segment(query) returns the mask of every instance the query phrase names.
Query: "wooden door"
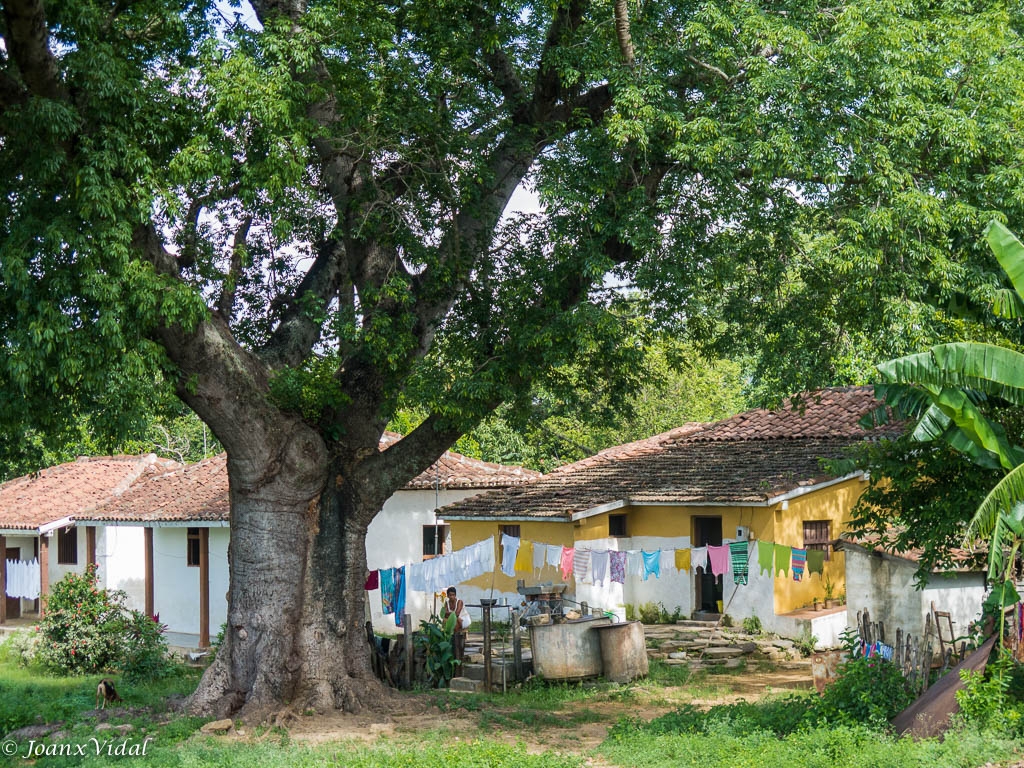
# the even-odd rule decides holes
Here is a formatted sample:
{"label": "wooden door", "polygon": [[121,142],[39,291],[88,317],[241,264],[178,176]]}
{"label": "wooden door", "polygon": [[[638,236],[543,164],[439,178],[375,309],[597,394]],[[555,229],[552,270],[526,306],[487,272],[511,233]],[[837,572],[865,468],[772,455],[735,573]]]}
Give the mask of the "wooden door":
{"label": "wooden door", "polygon": [[[712,614],[719,612],[718,604],[723,598],[724,585],[722,575],[714,576],[709,567],[695,574],[695,609]],[[693,517],[693,543],[694,547],[711,546],[720,546],[722,542],[722,517]]]}
{"label": "wooden door", "polygon": [[[6,606],[6,615],[8,619],[21,618],[21,599],[8,597],[4,595]],[[5,560],[20,560],[20,547],[6,547]],[[6,561],[3,566],[6,567]]]}

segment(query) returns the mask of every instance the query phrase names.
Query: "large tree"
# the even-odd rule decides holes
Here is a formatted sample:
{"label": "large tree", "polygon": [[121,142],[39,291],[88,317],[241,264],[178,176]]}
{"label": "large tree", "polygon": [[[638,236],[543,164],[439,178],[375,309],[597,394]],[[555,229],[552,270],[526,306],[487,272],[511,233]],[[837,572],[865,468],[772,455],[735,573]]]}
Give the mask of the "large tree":
{"label": "large tree", "polygon": [[[615,400],[641,380],[642,340],[630,318],[640,295],[650,316],[707,342],[734,339],[752,353],[769,349],[762,372],[799,384],[853,377],[862,358],[927,334],[932,321],[920,306],[956,298],[948,273],[967,273],[981,292],[988,284],[975,234],[992,210],[1018,218],[1024,205],[1020,15],[1012,2],[768,2],[400,0],[257,0],[229,18],[209,0],[5,0],[0,54],[0,423],[58,436],[86,412],[117,430],[153,387],[172,386],[227,448],[231,493],[230,601],[225,641],[189,705],[199,711],[261,716],[290,700],[301,707],[354,709],[379,700],[362,631],[365,529],[386,498],[433,462],[458,436],[501,403],[524,406],[534,386],[558,396],[584,371]],[[401,402],[415,402],[427,414],[421,424],[383,453],[378,438]],[[534,183],[545,209],[537,215],[503,215],[514,190]]]}

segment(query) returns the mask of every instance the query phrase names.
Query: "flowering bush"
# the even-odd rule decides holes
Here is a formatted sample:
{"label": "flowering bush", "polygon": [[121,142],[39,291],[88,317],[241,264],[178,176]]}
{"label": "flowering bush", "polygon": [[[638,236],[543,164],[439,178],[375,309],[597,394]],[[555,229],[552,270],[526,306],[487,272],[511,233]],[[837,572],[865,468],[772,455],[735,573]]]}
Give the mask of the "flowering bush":
{"label": "flowering bush", "polygon": [[38,659],[45,668],[64,674],[87,674],[118,668],[129,678],[158,677],[167,671],[167,650],[161,626],[150,617],[125,607],[125,593],[101,588],[97,585],[96,566],[90,563],[83,574],[70,573],[55,585],[51,593],[45,597],[45,613],[39,627]]}

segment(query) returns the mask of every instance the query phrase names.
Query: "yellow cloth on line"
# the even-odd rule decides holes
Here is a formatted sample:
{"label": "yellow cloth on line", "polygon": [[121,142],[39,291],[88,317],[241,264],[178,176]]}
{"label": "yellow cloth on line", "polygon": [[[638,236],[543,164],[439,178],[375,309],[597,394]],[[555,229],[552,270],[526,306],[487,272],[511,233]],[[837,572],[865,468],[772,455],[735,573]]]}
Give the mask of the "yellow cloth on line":
{"label": "yellow cloth on line", "polygon": [[531,572],[533,565],[532,561],[533,543],[522,539],[514,563],[514,570],[517,572]]}
{"label": "yellow cloth on line", "polygon": [[691,568],[691,550],[687,548],[688,549],[676,549],[675,554],[675,566],[678,571],[689,571]]}

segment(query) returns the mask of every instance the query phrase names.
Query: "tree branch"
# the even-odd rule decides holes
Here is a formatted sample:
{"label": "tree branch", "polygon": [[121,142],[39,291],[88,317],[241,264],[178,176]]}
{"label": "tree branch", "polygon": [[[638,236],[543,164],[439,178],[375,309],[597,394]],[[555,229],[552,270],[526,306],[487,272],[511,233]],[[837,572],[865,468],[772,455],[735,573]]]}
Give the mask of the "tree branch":
{"label": "tree branch", "polygon": [[232,249],[229,270],[225,278],[221,293],[216,306],[222,318],[229,323],[233,312],[238,282],[241,275],[243,258],[246,247],[246,240],[252,221],[252,216],[248,215],[243,218],[235,232]]}
{"label": "tree branch", "polygon": [[635,66],[635,54],[630,31],[630,25],[628,13],[627,0],[614,0],[614,14],[616,33],[620,50],[624,63],[631,68]]}
{"label": "tree branch", "polygon": [[272,368],[288,366],[298,366],[320,338],[322,331],[322,323],[313,316],[314,304],[325,308],[347,282],[348,277],[344,269],[345,247],[335,240],[319,243],[315,261],[291,296],[278,302],[284,304],[280,320],[268,341],[259,352],[261,359]]}
{"label": "tree branch", "polygon": [[49,34],[42,0],[7,0],[2,8],[7,31],[6,41],[11,57],[17,66],[22,79],[32,94],[45,98],[62,100],[67,94],[59,78],[59,72],[56,59],[49,47]]}

